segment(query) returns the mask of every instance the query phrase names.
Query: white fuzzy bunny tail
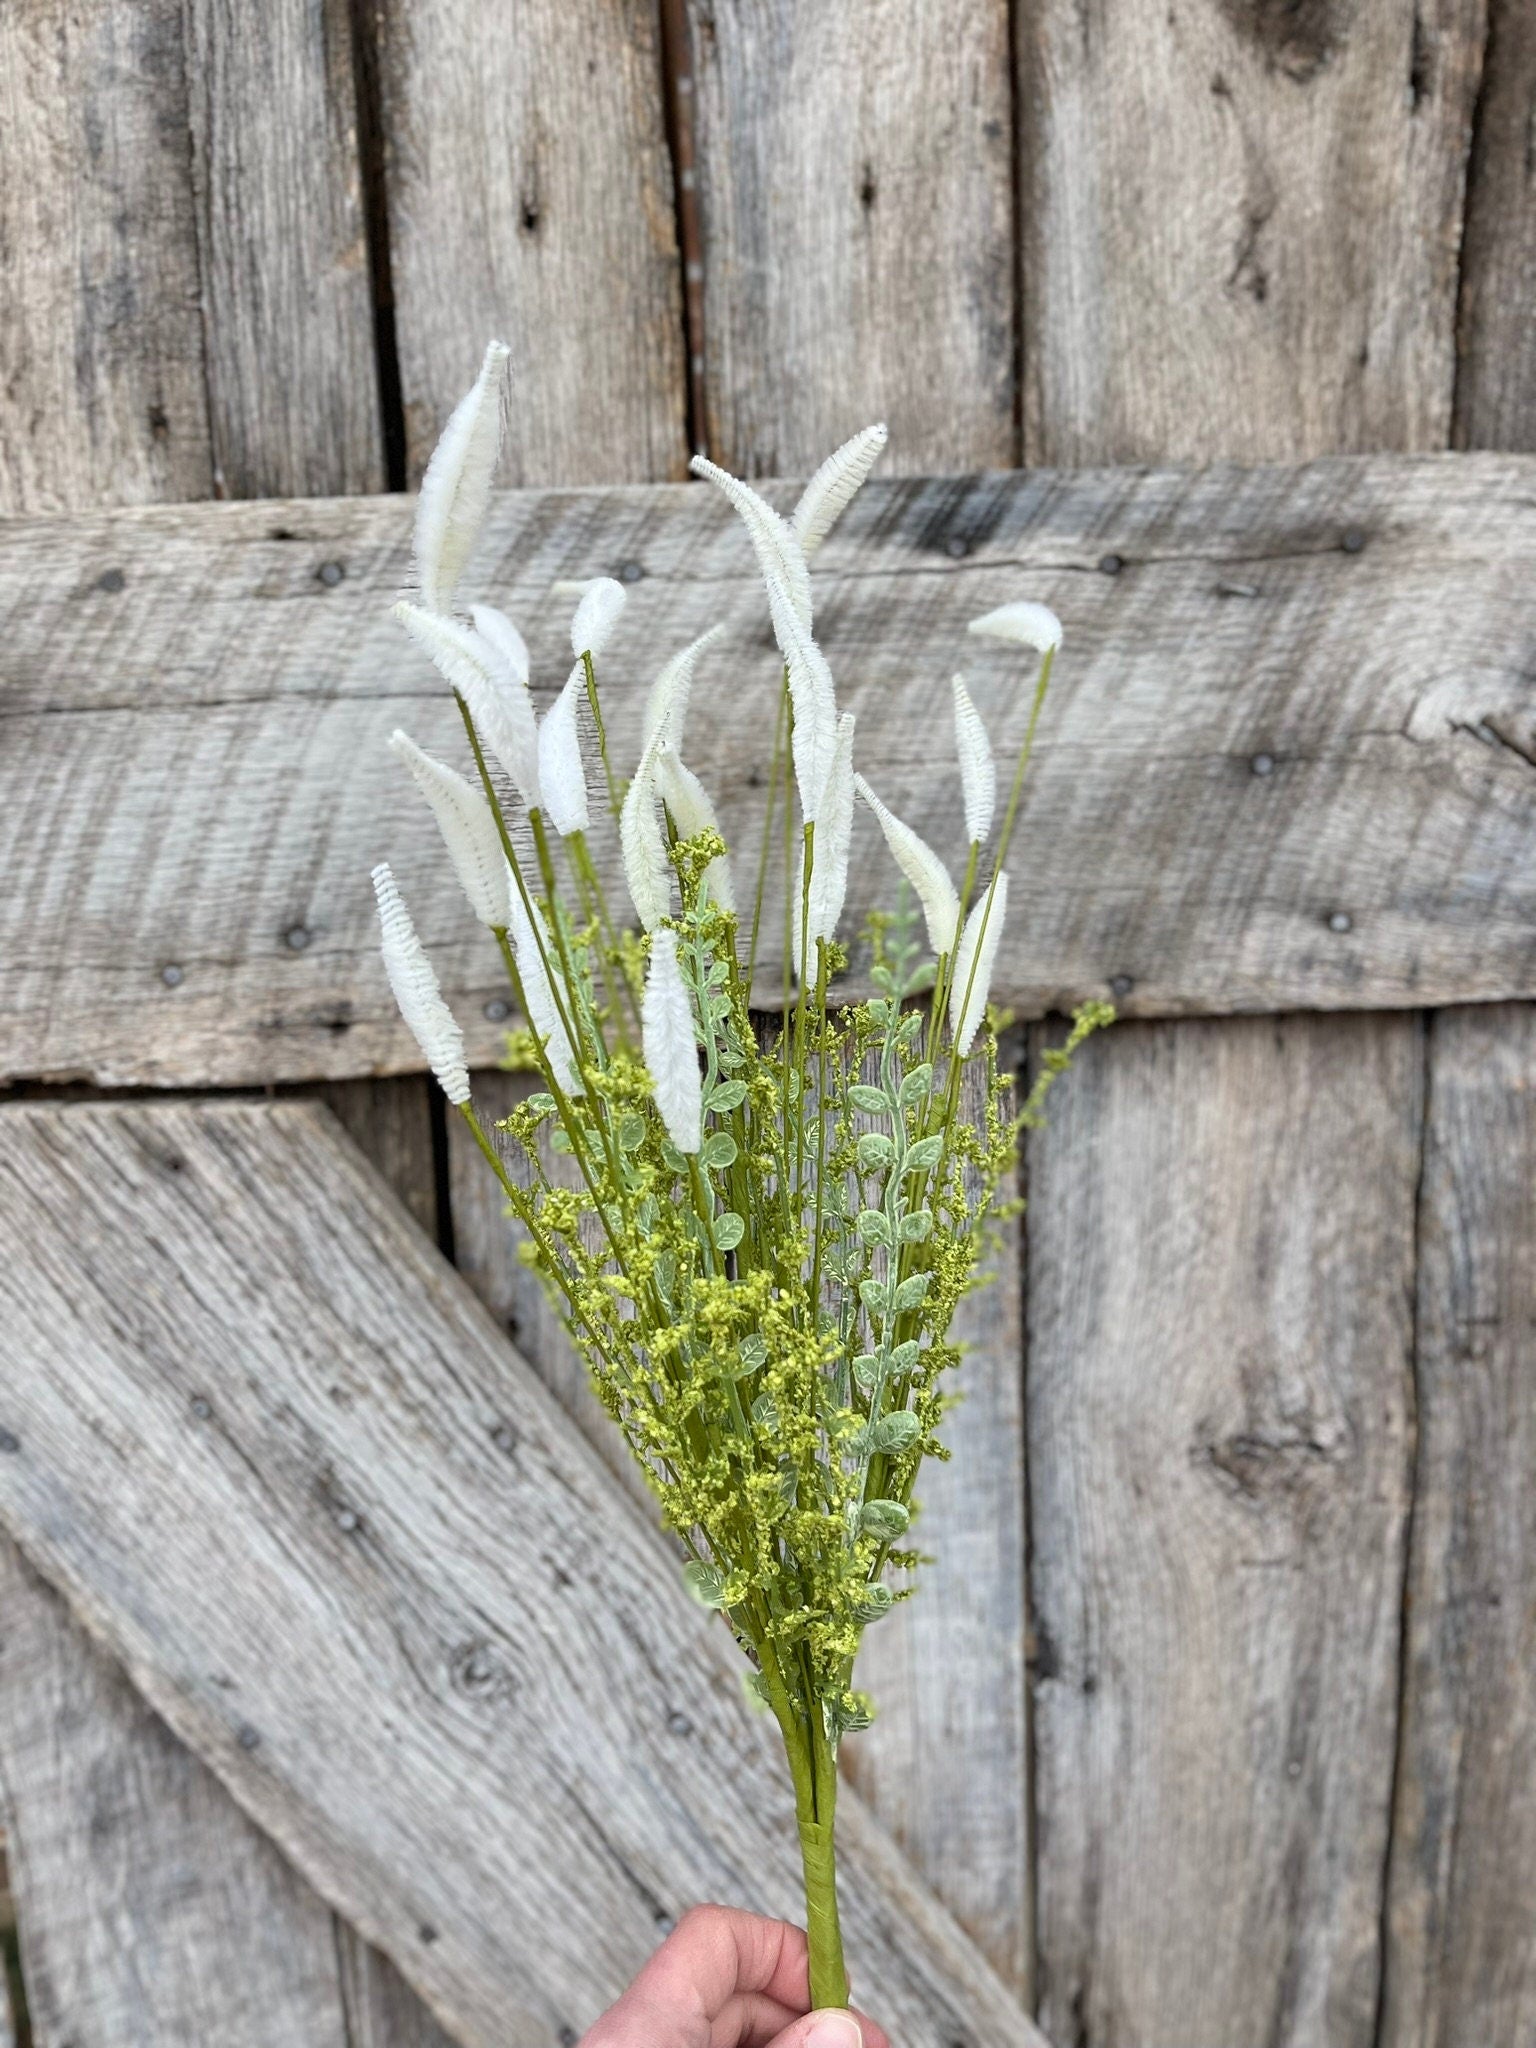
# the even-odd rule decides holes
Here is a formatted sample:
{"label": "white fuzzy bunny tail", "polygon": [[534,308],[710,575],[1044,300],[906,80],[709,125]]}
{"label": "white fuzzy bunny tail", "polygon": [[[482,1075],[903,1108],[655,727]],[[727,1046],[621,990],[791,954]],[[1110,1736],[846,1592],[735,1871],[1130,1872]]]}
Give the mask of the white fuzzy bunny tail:
{"label": "white fuzzy bunny tail", "polygon": [[790,526],[759,494],[702,455],[694,455],[689,466],[694,474],[713,483],[722,491],[746,524],[765,580],[771,587],[777,581],[806,630],[810,629],[813,617],[810,578],[802,545]]}
{"label": "white fuzzy bunny tail", "polygon": [[838,720],[834,684],[829,666],[811,634],[790,605],[782,587],[768,581],[770,608],[776,636],[785,661],[793,710],[792,752],[803,817],[808,822],[816,822],[831,769],[836,742]]}
{"label": "white fuzzy bunny tail", "polygon": [[495,340],[488,346],[477,381],[451,414],[429,462],[418,496],[413,548],[418,585],[426,609],[446,613],[486,513],[493,474],[500,451],[503,374],[510,350]]}
{"label": "white fuzzy bunny tail", "polygon": [[462,1033],[442,995],[437,978],[422,946],[388,865],[381,863],[371,871],[381,926],[381,949],[391,987],[403,1017],[448,1100],[458,1106],[469,1100],[470,1090]]}
{"label": "white fuzzy bunny tail", "polygon": [[[832,763],[821,802],[813,842],[813,862],[808,901],[806,968],[814,971],[816,941],[834,939],[845,899],[851,847],[855,789],[853,762],[854,716],[846,713],[839,719]],[[803,956],[800,932],[801,904],[797,896],[794,905],[796,968]]]}
{"label": "white fuzzy bunny tail", "polygon": [[970,634],[1026,645],[1043,654],[1054,650],[1062,641],[1062,627],[1059,619],[1045,604],[1021,600],[1006,604],[970,622],[967,629]]}
{"label": "white fuzzy bunny tail", "polygon": [[1006,872],[996,874],[991,890],[978,901],[969,914],[957,948],[949,1006],[950,1026],[956,1054],[961,1058],[968,1056],[985,1014],[1006,912],[1008,881]]}
{"label": "white fuzzy bunny tail", "polygon": [[[659,745],[656,755],[657,790],[671,815],[679,838],[687,840],[706,830],[719,832],[718,817],[706,790],[670,744]],[[723,854],[710,862],[703,875],[711,898],[722,910],[735,911],[733,879],[728,857]]]}
{"label": "white fuzzy bunny tail", "polygon": [[589,820],[588,799],[577,718],[585,671],[582,663],[578,660],[558,698],[545,717],[538,737],[538,779],[544,808],[560,837],[587,830]]}
{"label": "white fuzzy bunny tail", "polygon": [[481,790],[426,753],[402,730],[396,729],[387,744],[409,771],[433,813],[461,885],[477,919],[493,930],[506,930],[509,915],[507,865],[496,821]]}
{"label": "white fuzzy bunny tail", "polygon": [[671,658],[657,676],[648,696],[643,719],[642,752],[664,741],[680,749],[696,666],[702,653],[724,633],[724,625],[716,625]]}
{"label": "white fuzzy bunny tail", "polygon": [[392,613],[430,657],[452,688],[464,699],[481,740],[498,759],[529,809],[538,807],[537,723],[525,682],[519,680],[495,644],[475,630],[401,600]]}
{"label": "white fuzzy bunny tail", "polygon": [[469,609],[475,630],[497,655],[499,667],[526,688],[530,674],[529,654],[523,636],[512,620],[497,608],[483,604],[474,604]]}
{"label": "white fuzzy bunny tail", "polygon": [[573,616],[571,628],[572,652],[578,658],[585,652],[596,660],[606,647],[627,599],[623,584],[612,578],[598,578],[586,584]]}
{"label": "white fuzzy bunny tail", "polygon": [[673,1144],[681,1152],[694,1155],[701,1147],[702,1085],[689,996],[677,963],[675,932],[669,928],[653,933],[649,968],[642,1004],[642,1041],[645,1064],[651,1077],[656,1104]]}
{"label": "white fuzzy bunny tail", "polygon": [[967,835],[972,846],[984,843],[990,832],[996,802],[996,774],[994,758],[986,728],[962,677],[957,675],[952,679],[956,745],[961,778]]}
{"label": "white fuzzy bunny tail", "polygon": [[530,1026],[542,1044],[556,1083],[567,1096],[584,1094],[584,1084],[553,989],[554,952],[541,914],[534,905],[537,930],[514,882],[510,897],[511,922],[509,929]]}
{"label": "white fuzzy bunny tail", "polygon": [[659,747],[648,747],[625,795],[620,815],[620,840],[627,885],[637,917],[645,930],[651,931],[670,913],[672,872],[662,825],[656,781],[656,759]]}
{"label": "white fuzzy bunny tail", "polygon": [[861,775],[854,778],[856,788],[878,820],[893,858],[916,892],[924,913],[929,940],[936,955],[945,956],[953,950],[959,917],[959,899],[944,863],[928,844],[886,808]]}
{"label": "white fuzzy bunny tail", "polygon": [[863,483],[888,441],[888,430],[884,423],[869,426],[850,438],[823,462],[807,486],[789,521],[807,560],[814,555]]}

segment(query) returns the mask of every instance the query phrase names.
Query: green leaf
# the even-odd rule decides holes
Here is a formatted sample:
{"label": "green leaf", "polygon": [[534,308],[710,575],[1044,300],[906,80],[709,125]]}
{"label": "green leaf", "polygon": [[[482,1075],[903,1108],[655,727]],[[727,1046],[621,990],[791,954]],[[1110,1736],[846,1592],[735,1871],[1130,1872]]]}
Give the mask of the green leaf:
{"label": "green leaf", "polygon": [[644,1143],[647,1127],[644,1117],[637,1113],[629,1113],[623,1117],[618,1128],[618,1143],[622,1152],[629,1153],[635,1151]]}
{"label": "green leaf", "polygon": [[864,1113],[889,1116],[891,1107],[890,1101],[884,1089],[864,1083],[855,1083],[848,1089],[848,1098],[853,1107]]}
{"label": "green leaf", "polygon": [[866,1244],[891,1245],[892,1235],[890,1223],[883,1211],[870,1208],[862,1210],[858,1216],[856,1226],[860,1239]]}
{"label": "green leaf", "polygon": [[724,1576],[715,1566],[699,1560],[690,1560],[683,1567],[684,1583],[692,1597],[702,1606],[709,1609],[721,1609],[725,1604],[726,1582]]}
{"label": "green leaf", "polygon": [[894,1410],[880,1418],[873,1428],[874,1448],[882,1454],[896,1454],[908,1449],[917,1438],[921,1428],[919,1418],[909,1410]]}
{"label": "green leaf", "polygon": [[904,1375],[911,1372],[917,1366],[919,1355],[919,1343],[917,1339],[909,1339],[896,1346],[891,1355],[891,1368],[897,1375]]}
{"label": "green leaf", "polygon": [[738,1158],[738,1148],[734,1137],[727,1131],[714,1131],[706,1137],[701,1147],[699,1156],[702,1164],[707,1168],[722,1169],[730,1167]]}
{"label": "green leaf", "polygon": [[880,1356],[874,1353],[866,1353],[855,1356],[852,1366],[853,1375],[860,1388],[867,1392],[872,1390],[876,1382],[880,1365]]}
{"label": "green leaf", "polygon": [[898,1239],[904,1243],[923,1242],[931,1233],[933,1220],[931,1211],[925,1208],[911,1213],[901,1218],[898,1227]]}
{"label": "green leaf", "polygon": [[567,1155],[574,1154],[574,1147],[569,1134],[563,1126],[558,1126],[552,1130],[550,1139],[551,1147],[555,1152]]}
{"label": "green leaf", "polygon": [[925,1063],[907,1073],[902,1082],[899,1094],[900,1105],[904,1108],[910,1108],[928,1097],[932,1090],[933,1070],[931,1063]]}
{"label": "green leaf", "polygon": [[889,1302],[889,1292],[886,1284],[878,1280],[870,1278],[862,1281],[859,1287],[860,1296],[866,1309],[874,1316],[882,1316],[886,1313]]}
{"label": "green leaf", "polygon": [[884,1543],[900,1537],[907,1529],[910,1519],[907,1508],[895,1500],[875,1499],[865,1503],[860,1514],[860,1527],[863,1533],[871,1535]]}
{"label": "green leaf", "polygon": [[676,1264],[675,1255],[670,1252],[663,1252],[657,1256],[654,1267],[654,1278],[664,1297],[670,1297],[675,1283],[676,1273]]}
{"label": "green leaf", "polygon": [[892,1300],[893,1313],[900,1314],[916,1308],[924,1299],[930,1282],[931,1275],[925,1272],[912,1275],[900,1283]]}
{"label": "green leaf", "polygon": [[525,1107],[536,1116],[541,1118],[553,1113],[556,1107],[555,1098],[550,1094],[542,1091],[531,1094],[527,1099]]}
{"label": "green leaf", "polygon": [[686,1175],[688,1171],[687,1157],[668,1141],[664,1141],[661,1148],[663,1161],[671,1172],[678,1175]]}
{"label": "green leaf", "polygon": [[771,1698],[763,1672],[756,1670],[750,1670],[742,1674],[742,1685],[749,1702],[758,1710],[768,1709],[771,1705]]}
{"label": "green leaf", "polygon": [[765,1390],[759,1394],[752,1404],[751,1413],[752,1419],[759,1428],[771,1434],[776,1434],[781,1426],[780,1413],[772,1394]]}
{"label": "green leaf", "polygon": [[866,1132],[858,1138],[856,1149],[859,1166],[866,1171],[888,1165],[895,1155],[895,1149],[891,1138],[881,1133]]}
{"label": "green leaf", "polygon": [[890,1612],[894,1597],[889,1587],[877,1582],[867,1585],[857,1599],[854,1606],[854,1618],[861,1623],[868,1623],[878,1619]]}
{"label": "green leaf", "polygon": [[745,1081],[736,1079],[718,1082],[706,1097],[705,1108],[713,1113],[727,1113],[742,1105],[747,1093]]}
{"label": "green leaf", "polygon": [[944,1142],[942,1133],[916,1141],[906,1152],[903,1164],[903,1172],[928,1171],[937,1165],[942,1154]]}
{"label": "green leaf", "polygon": [[744,1369],[749,1372],[760,1369],[767,1361],[767,1347],[765,1341],[759,1333],[753,1332],[742,1338],[738,1345],[738,1352]]}
{"label": "green leaf", "polygon": [[714,1241],[717,1249],[723,1252],[730,1251],[740,1244],[746,1230],[741,1215],[731,1211],[725,1211],[716,1217],[714,1224]]}

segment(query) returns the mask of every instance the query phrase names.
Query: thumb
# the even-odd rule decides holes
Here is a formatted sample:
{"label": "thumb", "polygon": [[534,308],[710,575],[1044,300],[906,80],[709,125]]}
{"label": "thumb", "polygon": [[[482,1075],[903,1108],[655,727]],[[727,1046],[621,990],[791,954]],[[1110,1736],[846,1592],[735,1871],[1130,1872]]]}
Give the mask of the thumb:
{"label": "thumb", "polygon": [[804,2016],[773,2039],[767,2048],[875,2048],[875,2041],[868,2037],[852,2013],[842,2010],[824,2009]]}

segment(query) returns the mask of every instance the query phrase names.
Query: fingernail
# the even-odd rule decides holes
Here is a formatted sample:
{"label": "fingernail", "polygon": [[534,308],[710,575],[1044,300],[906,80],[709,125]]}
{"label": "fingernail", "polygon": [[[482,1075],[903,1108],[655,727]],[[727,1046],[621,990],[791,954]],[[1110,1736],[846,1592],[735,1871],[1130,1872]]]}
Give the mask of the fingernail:
{"label": "fingernail", "polygon": [[816,2019],[805,2037],[804,2048],[863,2048],[862,2030],[849,2015],[829,2013]]}

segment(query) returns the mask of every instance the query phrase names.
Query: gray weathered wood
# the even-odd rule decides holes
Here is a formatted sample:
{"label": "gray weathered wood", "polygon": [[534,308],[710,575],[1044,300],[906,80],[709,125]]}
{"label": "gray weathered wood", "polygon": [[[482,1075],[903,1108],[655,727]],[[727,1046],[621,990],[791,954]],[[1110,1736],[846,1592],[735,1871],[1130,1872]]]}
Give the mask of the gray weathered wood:
{"label": "gray weathered wood", "polygon": [[[1048,475],[870,486],[820,557],[821,629],[847,703],[861,714],[861,763],[889,801],[955,859],[961,830],[937,681],[962,659],[1005,759],[1019,734],[1026,699],[1013,651],[964,637],[966,619],[1012,594],[1054,600],[1069,628],[1014,851],[1015,905],[1000,957],[997,991],[1035,1014],[1109,986],[1130,1012],[1418,1004],[1536,992],[1529,602],[1536,530],[1529,457],[1327,460],[1292,471]],[[386,614],[406,570],[406,507],[385,499],[133,511],[0,527],[5,599],[0,611],[0,857],[13,880],[0,905],[0,1071],[162,1084],[340,1077],[417,1065],[376,959],[367,867],[390,854],[480,1065],[498,1057],[503,1026],[484,1011],[501,993],[496,951],[465,914],[429,818],[382,742],[397,720],[459,759],[452,702]],[[750,864],[776,674],[746,543],[713,492],[667,487],[498,498],[475,576],[530,623],[541,688],[565,676],[564,607],[547,600],[551,578],[635,563],[644,570],[606,667],[616,758],[632,757],[643,690],[664,652],[717,618],[731,630],[696,686],[688,749]],[[867,818],[858,826],[847,925],[893,886],[887,859]]]}
{"label": "gray weathered wood", "polygon": [[1454,440],[1459,447],[1531,448],[1536,445],[1536,334],[1528,312],[1536,292],[1536,163],[1530,141],[1536,114],[1536,36],[1525,0],[1489,0],[1484,81],[1469,172],[1461,272]]}
{"label": "gray weathered wood", "polygon": [[432,1125],[431,1082],[424,1076],[410,1076],[381,1081],[362,1081],[328,1084],[316,1091],[430,1239],[439,1241],[438,1193]]}
{"label": "gray weathered wood", "polygon": [[508,475],[525,484],[633,482],[680,475],[687,458],[681,297],[670,168],[665,144],[656,8],[635,0],[527,0],[511,26],[504,12],[465,0],[371,0],[377,24],[396,322],[411,473],[418,476],[453,405],[473,379],[487,338],[499,334],[512,348],[512,394],[508,410]]}
{"label": "gray weathered wood", "polygon": [[1500,1007],[1442,1012],[1432,1023],[1418,1279],[1417,1366],[1419,1429],[1402,1729],[1390,1887],[1383,2048],[1446,2048],[1474,2041],[1489,2048],[1517,2048],[1536,2031],[1536,1937],[1528,1908],[1536,1853],[1536,1623],[1530,1594],[1536,1562],[1536,1504],[1531,1485],[1536,1436],[1531,1337],[1536,1309],[1536,1015],[1529,1007]]}
{"label": "gray weathered wood", "polygon": [[1203,458],[1291,459],[1344,449],[1444,447],[1451,419],[1458,248],[1465,166],[1482,52],[1484,0],[1374,0],[1368,5],[1230,0],[1194,7],[1144,0],[1089,11],[1069,0],[1020,11],[1021,208],[1027,457],[1055,463]]}
{"label": "gray weathered wood", "polygon": [[[107,1656],[88,1641],[54,1592],[35,1577],[6,1538],[0,1538],[0,1793],[26,1956],[31,2021],[37,2041],[98,2048],[352,2048],[360,2040],[401,2048],[428,2048],[431,2023],[388,1966],[357,1942],[249,1822],[206,1768],[171,1736]],[[349,2029],[353,2009],[393,2015],[393,2023],[367,2036]]]}
{"label": "gray weathered wood", "polygon": [[347,0],[265,0],[258,28],[243,0],[193,0],[186,10],[186,73],[213,462],[219,496],[262,497],[379,490],[384,485],[380,404],[374,357],[374,324],[357,143],[357,101]]}
{"label": "gray weathered wood", "polygon": [[12,1989],[12,1962],[10,1946],[14,1930],[7,1880],[4,1835],[0,1832],[0,2048],[17,2048],[18,2037],[16,2007]]}
{"label": "gray weathered wood", "polygon": [[[0,1277],[0,1379],[9,1450],[0,1459],[0,1519],[123,1663],[141,1692],[340,1912],[387,1951],[469,2047],[538,2048],[591,2017],[637,1966],[665,1918],[702,1896],[792,1910],[798,1882],[784,1772],[738,1686],[735,1651],[683,1592],[674,1562],[454,1275],[404,1222],[332,1121],[312,1105],[89,1105],[0,1111],[0,1220],[16,1255]],[[855,1975],[912,2048],[966,2039],[984,2048],[1035,2038],[1016,2004],[850,1796],[844,1825],[845,1908]]]}
{"label": "gray weathered wood", "polygon": [[4,365],[5,404],[0,409],[0,508],[42,510],[204,495],[210,486],[210,444],[193,202],[189,176],[182,0],[113,0],[83,8],[57,0],[0,9],[0,360]]}
{"label": "gray weathered wood", "polygon": [[1371,2046],[1376,2012],[1382,1875],[1388,1833],[1412,1423],[1410,1306],[1422,1059],[1419,1026],[1408,1017],[1223,1021],[1123,1027],[1088,1049],[1028,1150],[1030,1273],[1026,1359],[1034,1620],[1040,2020],[1059,2041]]}
{"label": "gray weathered wood", "polygon": [[997,0],[688,0],[694,136],[702,220],[705,440],[712,455],[748,475],[781,475],[812,468],[835,443],[876,418],[890,421],[893,465],[907,471],[1008,466],[1016,457],[1012,119],[1009,86],[1009,7]]}

